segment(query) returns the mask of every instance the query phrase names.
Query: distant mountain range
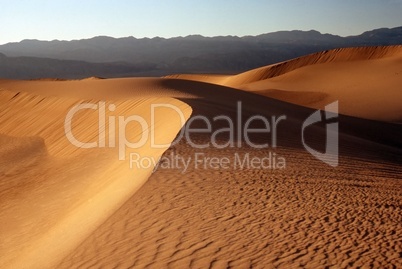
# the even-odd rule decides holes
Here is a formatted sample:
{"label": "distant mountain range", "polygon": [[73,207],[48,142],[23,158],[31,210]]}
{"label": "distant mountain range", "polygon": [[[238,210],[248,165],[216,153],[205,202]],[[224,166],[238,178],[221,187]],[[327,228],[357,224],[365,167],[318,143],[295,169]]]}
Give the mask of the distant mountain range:
{"label": "distant mountain range", "polygon": [[342,47],[389,45],[402,44],[402,27],[392,28],[383,28],[369,31],[357,36],[342,37],[329,34],[322,34],[316,31],[283,31],[253,36],[238,37],[232,36],[206,37],[195,35],[165,39],[157,37],[151,39],[147,38],[137,39],[133,37],[119,38],[100,36],[89,39],[66,41],[49,41],[25,40],[15,43],[10,43],[0,46],[0,78],[29,79],[53,77],[60,78],[82,78],[91,76],[108,77],[141,76],[158,76],[176,73],[236,73],[324,50]]}

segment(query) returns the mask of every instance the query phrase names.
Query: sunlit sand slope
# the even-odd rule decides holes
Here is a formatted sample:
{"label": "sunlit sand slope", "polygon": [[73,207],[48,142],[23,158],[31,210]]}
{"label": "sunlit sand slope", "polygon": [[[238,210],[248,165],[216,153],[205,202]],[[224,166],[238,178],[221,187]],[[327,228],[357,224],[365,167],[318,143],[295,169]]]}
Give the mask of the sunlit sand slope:
{"label": "sunlit sand slope", "polygon": [[172,77],[184,79],[203,81],[237,88],[293,103],[314,108],[321,108],[328,103],[339,100],[341,114],[383,121],[402,122],[402,112],[400,100],[402,100],[402,46],[389,46],[387,47],[369,47],[336,49],[313,54],[288,61],[260,68],[232,76],[184,75],[177,75]]}
{"label": "sunlit sand slope", "polygon": [[[57,97],[46,97],[23,93],[17,93],[2,90],[0,94],[1,109],[0,114],[0,224],[0,268],[54,268],[56,262],[73,249],[129,198],[136,190],[142,186],[152,171],[153,166],[143,169],[131,168],[127,160],[119,160],[118,131],[120,131],[117,117],[115,122],[116,136],[109,134],[110,124],[105,135],[106,147],[89,149],[78,148],[66,138],[64,125],[67,114],[70,108],[77,104],[89,102],[100,106],[96,99],[87,101]],[[122,157],[126,159],[131,152],[137,152],[158,159],[184,124],[176,111],[161,108],[153,125],[155,129],[155,140],[166,145],[161,148],[151,148],[149,143],[151,132],[146,137],[147,143],[137,149],[127,149]],[[134,115],[140,116],[151,128],[151,104],[171,104],[181,109],[185,118],[191,113],[191,108],[178,100],[166,98],[144,98],[121,101],[109,101],[105,103],[107,110],[113,103],[116,109],[112,112],[108,110],[108,116],[128,117]],[[99,142],[99,109],[83,109],[76,114],[72,120],[72,133],[80,142]],[[143,134],[141,126],[135,122],[131,122],[126,129],[127,139],[132,142],[139,141]],[[117,145],[110,149],[113,142]]]}

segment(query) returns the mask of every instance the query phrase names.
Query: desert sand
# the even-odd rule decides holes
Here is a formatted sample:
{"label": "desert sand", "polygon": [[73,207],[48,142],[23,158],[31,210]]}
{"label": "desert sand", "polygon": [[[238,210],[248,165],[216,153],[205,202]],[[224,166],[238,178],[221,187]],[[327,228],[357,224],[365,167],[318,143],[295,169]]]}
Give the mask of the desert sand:
{"label": "desert sand", "polygon": [[318,109],[322,108],[325,104],[338,100],[343,114],[368,119],[396,122],[402,122],[402,114],[401,105],[402,93],[400,89],[402,72],[402,46],[390,46],[386,47],[370,47],[337,49],[305,56],[289,61],[268,66],[231,76],[185,75],[175,75],[170,77],[195,80],[218,84],[241,89],[288,102]]}
{"label": "desert sand", "polygon": [[[301,268],[402,268],[402,125],[402,91],[402,46],[386,47],[341,49],[319,53],[231,76],[207,75],[178,75],[162,78],[91,79],[66,81],[47,79],[32,81],[0,80],[0,255],[0,268]],[[242,103],[242,121],[255,114],[267,117],[286,115],[287,119],[278,127],[278,147],[261,150],[247,146],[237,134],[233,139],[244,143],[237,147],[195,149],[183,139],[169,147],[184,124],[175,112],[165,108],[152,123],[150,113],[152,104],[170,104],[180,109],[188,122],[199,114],[213,121],[216,116],[236,118],[238,100]],[[156,132],[156,139],[166,146],[157,149],[147,143],[138,149],[126,149],[125,160],[119,160],[117,147],[77,148],[66,138],[64,124],[69,110],[77,104],[90,103],[99,105],[103,101],[107,109],[113,104],[116,109],[107,113],[110,117],[140,115]],[[332,167],[316,159],[303,148],[300,140],[303,121],[316,110],[339,99],[339,166]],[[100,126],[97,110],[80,111],[72,122],[75,135],[82,141],[97,141]],[[258,169],[236,164],[236,156],[263,158],[275,154],[272,163],[286,159],[286,167]],[[127,160],[131,153],[163,160],[152,174],[154,167],[131,169]],[[207,166],[195,161],[195,154],[205,157],[228,158],[233,167]],[[321,148],[326,126],[315,126],[310,134],[310,145]],[[186,171],[181,167],[162,167],[174,155],[190,160]],[[142,135],[140,126],[134,124],[127,127],[129,141],[138,141]],[[211,134],[192,133],[192,140],[204,144],[211,142]],[[273,144],[273,138],[257,133],[252,141]],[[105,141],[118,143],[117,138],[106,132]],[[211,130],[222,128],[224,123],[215,121]],[[219,136],[218,141],[226,141],[226,136]],[[205,128],[199,122],[194,127]]]}
{"label": "desert sand", "polygon": [[[25,93],[14,93],[7,91],[1,91],[1,157],[1,229],[1,251],[0,267],[5,268],[54,268],[61,257],[73,250],[76,246],[144,184],[154,168],[144,169],[129,169],[125,162],[118,160],[117,148],[80,149],[68,141],[64,132],[64,119],[70,106],[83,101],[59,97],[42,97]],[[190,115],[191,109],[185,104],[173,99],[143,98],[112,103],[116,106],[115,114],[120,116],[135,113],[149,121],[150,115],[149,104],[163,102],[175,104],[182,109],[184,115]],[[80,115],[82,120],[73,121],[75,134],[82,141],[94,141],[98,133],[98,113],[93,110],[85,110]],[[160,121],[155,123],[163,132],[156,132],[157,139],[162,143],[170,143],[180,129],[180,121],[175,119],[176,115],[169,110],[163,112],[165,119],[160,116]],[[145,144],[138,152],[151,156],[159,157],[166,148],[156,149]],[[132,125],[131,130],[127,130],[131,141],[136,141],[139,127]]]}

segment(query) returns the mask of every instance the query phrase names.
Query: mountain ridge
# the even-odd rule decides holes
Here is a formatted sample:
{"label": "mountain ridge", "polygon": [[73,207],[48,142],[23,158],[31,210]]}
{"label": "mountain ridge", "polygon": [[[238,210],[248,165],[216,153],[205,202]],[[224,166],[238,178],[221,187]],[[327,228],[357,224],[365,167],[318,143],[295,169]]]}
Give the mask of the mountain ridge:
{"label": "mountain ridge", "polygon": [[[199,35],[190,35],[185,37],[163,38],[159,37],[149,38],[143,38],[127,37],[117,38],[106,36],[98,36],[86,39],[67,41],[40,41],[29,39],[16,43],[8,43],[0,46],[0,53],[8,57],[0,56],[0,77],[6,78],[27,79],[47,77],[72,78],[82,78],[88,76],[114,77],[123,76],[159,76],[177,73],[214,73],[233,74],[317,52],[336,48],[366,46],[402,45],[402,27],[395,28],[382,28],[364,32],[360,35],[344,37],[330,34],[322,34],[315,30],[303,31],[299,30],[281,31],[253,36],[226,36],[206,37]],[[77,62],[86,62],[81,68]],[[51,59],[60,61],[51,63]],[[76,61],[75,63],[61,61]],[[70,69],[74,66],[75,70]]]}

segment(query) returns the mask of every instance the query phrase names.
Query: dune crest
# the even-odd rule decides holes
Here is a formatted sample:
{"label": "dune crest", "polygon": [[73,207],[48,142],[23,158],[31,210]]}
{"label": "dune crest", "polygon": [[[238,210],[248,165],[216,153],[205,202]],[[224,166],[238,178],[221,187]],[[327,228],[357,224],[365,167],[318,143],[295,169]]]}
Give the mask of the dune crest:
{"label": "dune crest", "polygon": [[402,83],[402,46],[380,46],[372,47],[341,48],[308,55],[284,62],[263,67],[232,76],[184,75],[170,76],[176,78],[213,83],[252,92],[284,101],[317,109],[321,109],[328,103],[338,100],[340,104],[340,112],[346,115],[369,119],[392,122],[402,122],[402,111],[399,106],[402,95],[400,87]]}
{"label": "dune crest", "polygon": [[398,56],[398,57],[402,57],[402,46],[379,46],[377,47],[367,47],[343,48],[325,51],[301,57],[288,61],[256,69],[233,76],[225,82],[226,85],[231,86],[238,86],[279,76],[300,68],[307,66],[321,64],[340,62],[363,61],[379,59]]}

